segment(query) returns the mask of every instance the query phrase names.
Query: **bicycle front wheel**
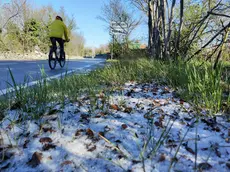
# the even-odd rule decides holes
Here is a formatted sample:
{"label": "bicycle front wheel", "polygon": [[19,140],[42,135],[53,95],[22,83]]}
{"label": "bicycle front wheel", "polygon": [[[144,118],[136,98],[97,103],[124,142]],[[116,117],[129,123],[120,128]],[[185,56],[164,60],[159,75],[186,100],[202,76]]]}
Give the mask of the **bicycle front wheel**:
{"label": "bicycle front wheel", "polygon": [[49,55],[49,65],[50,69],[53,69],[51,70],[55,69],[56,65],[56,56],[55,52],[51,49]]}
{"label": "bicycle front wheel", "polygon": [[61,68],[63,68],[65,66],[66,60],[65,56],[65,52],[60,56],[59,63]]}

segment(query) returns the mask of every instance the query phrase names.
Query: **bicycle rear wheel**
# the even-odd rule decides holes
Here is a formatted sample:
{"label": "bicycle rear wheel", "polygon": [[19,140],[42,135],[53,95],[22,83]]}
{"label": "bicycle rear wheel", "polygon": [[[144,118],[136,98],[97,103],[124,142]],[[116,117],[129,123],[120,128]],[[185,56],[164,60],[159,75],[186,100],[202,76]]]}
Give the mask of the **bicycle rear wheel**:
{"label": "bicycle rear wheel", "polygon": [[65,56],[65,52],[64,51],[62,55],[60,55],[59,62],[61,68],[63,68],[65,65],[66,60]]}
{"label": "bicycle rear wheel", "polygon": [[49,58],[49,65],[50,69],[53,69],[51,70],[55,69],[56,65],[56,55],[55,51],[52,50],[52,48],[50,49]]}

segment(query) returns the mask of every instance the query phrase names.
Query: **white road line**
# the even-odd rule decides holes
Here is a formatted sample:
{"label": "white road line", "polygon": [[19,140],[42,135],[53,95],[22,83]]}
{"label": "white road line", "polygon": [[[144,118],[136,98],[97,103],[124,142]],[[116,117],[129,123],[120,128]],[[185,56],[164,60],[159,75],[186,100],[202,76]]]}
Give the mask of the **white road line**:
{"label": "white road line", "polygon": [[[62,73],[45,79],[49,81],[50,81],[50,80],[59,78],[63,76],[71,74],[78,70],[83,70],[81,69],[87,68],[91,66],[96,64],[96,63],[94,64],[84,66],[86,67],[77,68],[77,69]],[[15,91],[14,87],[11,87],[6,89],[0,90],[0,96],[2,96],[8,93]],[[43,82],[43,80],[36,80],[38,81],[33,81],[29,83],[25,86],[22,88],[25,88],[33,86],[39,83],[39,82]],[[19,89],[19,87],[18,85],[16,89]]]}
{"label": "white road line", "polygon": [[4,66],[18,64],[16,63],[0,63],[0,66]]}

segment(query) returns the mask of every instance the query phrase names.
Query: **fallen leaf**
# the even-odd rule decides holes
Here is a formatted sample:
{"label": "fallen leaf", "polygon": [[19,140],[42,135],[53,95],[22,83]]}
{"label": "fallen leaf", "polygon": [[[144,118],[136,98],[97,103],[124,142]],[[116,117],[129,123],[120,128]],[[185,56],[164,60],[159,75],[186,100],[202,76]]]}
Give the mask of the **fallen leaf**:
{"label": "fallen leaf", "polygon": [[217,126],[212,128],[213,131],[220,132],[221,131],[219,127]]}
{"label": "fallen leaf", "polygon": [[101,131],[98,133],[99,135],[104,137],[105,133]]}
{"label": "fallen leaf", "polygon": [[43,151],[48,151],[50,149],[55,149],[56,147],[56,145],[50,144],[46,144],[42,147]]}
{"label": "fallen leaf", "polygon": [[102,116],[106,116],[107,115],[103,112],[100,112],[101,117]]}
{"label": "fallen leaf", "polygon": [[44,132],[48,132],[52,133],[53,132],[57,132],[51,128],[53,127],[44,127],[42,128]]}
{"label": "fallen leaf", "polygon": [[125,124],[123,124],[120,126],[124,129],[128,128],[129,127]]}
{"label": "fallen leaf", "polygon": [[39,142],[44,143],[48,142],[49,143],[53,142],[52,141],[52,139],[48,137],[43,137],[45,138],[41,138],[39,141]]}
{"label": "fallen leaf", "polygon": [[96,150],[96,146],[95,144],[92,148],[88,149],[89,152],[94,152],[92,151]]}
{"label": "fallen leaf", "polygon": [[48,115],[52,115],[57,113],[60,112],[60,111],[56,109],[53,109],[49,111],[48,114]]}
{"label": "fallen leaf", "polygon": [[39,136],[38,132],[37,134],[33,135],[33,138],[37,138]]}
{"label": "fallen leaf", "polygon": [[145,119],[151,120],[154,116],[154,114],[152,114],[146,113],[144,116]]}
{"label": "fallen leaf", "polygon": [[119,140],[114,141],[117,143],[123,143]]}
{"label": "fallen leaf", "polygon": [[162,162],[165,161],[166,158],[164,154],[160,154],[162,155],[160,156],[158,162]]}
{"label": "fallen leaf", "polygon": [[108,126],[105,126],[104,131],[107,132],[111,130]]}
{"label": "fallen leaf", "polygon": [[93,136],[94,138],[94,133],[93,132],[89,127],[86,131],[86,135],[87,135],[92,138]]}
{"label": "fallen leaf", "polygon": [[131,113],[132,111],[132,107],[126,107],[124,111],[126,113]]}
{"label": "fallen leaf", "polygon": [[90,115],[85,114],[81,114],[81,119],[88,120],[89,116]]}
{"label": "fallen leaf", "polygon": [[227,162],[226,165],[230,170],[230,162]]}
{"label": "fallen leaf", "polygon": [[141,161],[137,160],[132,160],[132,163],[135,164],[141,163]]}
{"label": "fallen leaf", "polygon": [[116,110],[120,110],[119,109],[118,105],[114,104],[112,105],[110,105],[110,109]]}
{"label": "fallen leaf", "polygon": [[23,148],[27,148],[27,144],[31,141],[29,140],[25,140],[24,145],[23,143]]}
{"label": "fallen leaf", "polygon": [[72,161],[66,160],[68,161],[64,161],[61,165],[62,167],[66,165],[69,165],[73,163]]}
{"label": "fallen leaf", "polygon": [[124,158],[126,157],[122,154],[119,154],[118,157],[120,159]]}
{"label": "fallen leaf", "polygon": [[180,99],[180,104],[183,105],[184,104],[184,100],[182,99]]}
{"label": "fallen leaf", "polygon": [[75,136],[80,136],[82,132],[86,131],[82,129],[80,129],[76,131]]}
{"label": "fallen leaf", "polygon": [[200,163],[198,166],[199,169],[202,170],[209,170],[213,167],[208,163]]}
{"label": "fallen leaf", "polygon": [[38,152],[35,152],[32,156],[31,160],[28,160],[30,161],[26,163],[32,167],[35,167],[39,165],[41,163],[42,157],[43,154]]}
{"label": "fallen leaf", "polygon": [[195,153],[192,148],[190,148],[186,146],[187,147],[185,147],[187,151],[194,155],[195,155]]}
{"label": "fallen leaf", "polygon": [[157,121],[153,124],[155,124],[155,126],[163,128],[163,123],[160,121],[161,122]]}
{"label": "fallen leaf", "polygon": [[153,88],[152,91],[153,93],[157,93],[158,92],[158,88]]}
{"label": "fallen leaf", "polygon": [[49,156],[48,159],[51,160],[53,159],[52,156]]}

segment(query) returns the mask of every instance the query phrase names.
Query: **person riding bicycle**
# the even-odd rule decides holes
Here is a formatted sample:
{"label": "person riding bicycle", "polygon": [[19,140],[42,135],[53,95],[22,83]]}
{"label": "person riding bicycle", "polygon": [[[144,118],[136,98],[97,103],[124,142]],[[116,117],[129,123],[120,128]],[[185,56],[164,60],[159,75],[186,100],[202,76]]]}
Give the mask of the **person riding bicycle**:
{"label": "person riding bicycle", "polygon": [[60,46],[60,53],[63,54],[64,52],[64,45],[63,34],[64,36],[66,41],[68,42],[71,40],[68,37],[68,33],[67,28],[63,21],[63,20],[60,16],[56,16],[56,19],[51,23],[50,28],[50,34],[49,32],[50,42],[51,40],[53,50],[56,52],[57,47],[56,42],[58,42]]}

